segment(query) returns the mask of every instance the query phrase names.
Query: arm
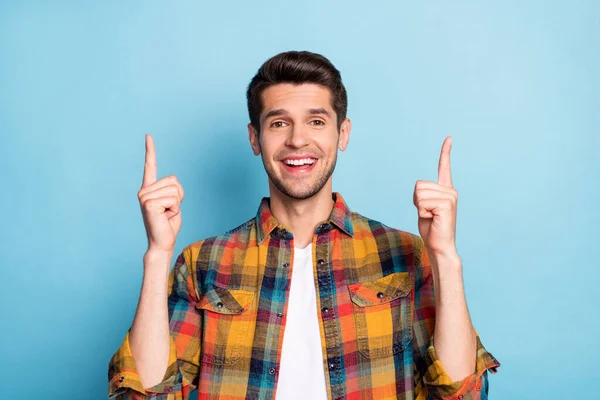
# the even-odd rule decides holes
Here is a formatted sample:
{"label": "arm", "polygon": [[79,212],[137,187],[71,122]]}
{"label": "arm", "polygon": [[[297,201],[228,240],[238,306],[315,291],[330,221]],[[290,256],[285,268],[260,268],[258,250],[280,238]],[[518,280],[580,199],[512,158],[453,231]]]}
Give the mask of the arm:
{"label": "arm", "polygon": [[[196,388],[199,368],[201,313],[195,307],[198,301],[198,296],[192,273],[188,267],[190,263],[187,250],[185,249],[178,257],[174,267],[164,281],[160,283],[160,278],[146,272],[151,263],[164,262],[164,255],[145,255],[145,272],[142,293],[134,321],[121,346],[111,359],[108,372],[109,386],[109,397],[134,400],[155,398],[160,394],[167,394],[166,398],[174,400],[187,399],[192,391]],[[169,288],[165,293],[160,291]]]}
{"label": "arm", "polygon": [[[415,371],[416,389],[421,399],[428,398],[453,400],[458,399],[487,399],[487,368],[495,372],[500,363],[484,349],[471,323],[467,308],[462,278],[462,264],[455,245],[458,192],[453,187],[450,164],[451,137],[447,137],[443,143],[438,166],[438,182],[417,181],[412,201],[418,210],[418,224],[421,237],[415,237],[415,253],[417,260],[417,270],[415,276],[415,320],[413,326],[417,351],[415,355]],[[425,354],[424,348],[430,341]]]}
{"label": "arm", "polygon": [[[437,282],[428,253],[421,238],[415,237],[415,249],[418,265],[415,282],[415,299],[413,327],[414,351],[415,392],[417,400],[442,399],[455,399],[472,400],[487,399],[488,384],[487,369],[494,373],[501,364],[484,347],[476,331],[472,326],[467,312],[466,319],[469,323],[465,325],[466,302],[464,308],[450,306],[457,303],[444,304],[444,300],[437,297],[438,289],[434,289]],[[438,337],[447,344],[446,360],[441,359],[438,347]],[[451,375],[446,367],[446,363],[466,369],[464,373],[453,371]],[[445,308],[447,325],[441,318],[438,306],[441,302]],[[474,343],[471,348],[469,327],[472,331]],[[445,289],[442,285],[440,293]]]}
{"label": "arm", "polygon": [[168,365],[170,338],[167,300],[168,296],[168,273],[173,253],[148,251],[144,257],[144,274],[142,288],[139,303],[129,335],[131,351],[136,363],[142,385],[146,387],[151,387],[161,382]]}
{"label": "arm", "polygon": [[144,273],[142,289],[134,321],[121,347],[111,359],[109,369],[109,397],[118,397],[122,399],[137,399],[156,398],[157,394],[168,393],[166,399],[187,398],[198,371],[200,313],[195,308],[199,294],[188,266],[192,265],[189,251],[184,250],[178,257],[173,270],[169,274],[169,268],[174,250],[177,235],[181,227],[180,203],[184,198],[183,188],[174,175],[156,180],[156,154],[152,135],[145,135],[146,150],[142,188],[137,192],[148,240],[148,250],[144,257]]}
{"label": "arm", "polygon": [[446,371],[453,381],[461,380],[472,373],[475,369],[476,338],[475,332],[468,312],[462,276],[462,263],[457,253],[447,256],[430,257],[434,284],[436,317],[435,322],[434,340],[436,344],[435,348],[440,361],[444,366]]}

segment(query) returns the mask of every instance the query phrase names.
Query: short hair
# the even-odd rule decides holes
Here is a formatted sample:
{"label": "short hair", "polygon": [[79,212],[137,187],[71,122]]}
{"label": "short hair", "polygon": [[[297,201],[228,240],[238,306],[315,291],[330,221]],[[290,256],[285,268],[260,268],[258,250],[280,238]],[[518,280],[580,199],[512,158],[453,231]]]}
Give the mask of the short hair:
{"label": "short hair", "polygon": [[341,78],[341,74],[327,58],[319,54],[307,51],[288,51],[277,54],[264,62],[248,86],[246,96],[250,122],[255,129],[260,133],[260,115],[263,110],[262,94],[267,88],[276,84],[285,83],[298,84],[311,83],[321,85],[330,90],[331,105],[337,116],[337,124],[338,130],[346,117],[347,109],[347,94]]}

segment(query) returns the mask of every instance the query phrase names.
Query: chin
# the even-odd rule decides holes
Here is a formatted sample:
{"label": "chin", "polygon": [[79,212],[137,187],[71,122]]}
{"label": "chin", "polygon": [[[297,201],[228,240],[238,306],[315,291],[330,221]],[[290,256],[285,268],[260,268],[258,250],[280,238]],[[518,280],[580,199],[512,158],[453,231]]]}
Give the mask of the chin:
{"label": "chin", "polygon": [[283,195],[296,200],[304,200],[313,197],[319,193],[327,183],[333,172],[335,165],[325,173],[316,170],[311,173],[312,176],[307,176],[301,179],[285,179],[283,174],[279,174],[276,166],[270,165],[268,169],[266,163],[264,163],[265,169],[270,181],[278,190]]}
{"label": "chin", "polygon": [[315,190],[317,191],[301,191],[293,193],[292,192],[290,197],[299,200],[304,200],[312,197],[316,195],[320,190]]}
{"label": "chin", "polygon": [[273,183],[282,194],[290,198],[297,200],[304,200],[312,197],[319,193],[323,187],[313,183],[312,185],[301,187],[296,186],[287,184],[273,179]]}

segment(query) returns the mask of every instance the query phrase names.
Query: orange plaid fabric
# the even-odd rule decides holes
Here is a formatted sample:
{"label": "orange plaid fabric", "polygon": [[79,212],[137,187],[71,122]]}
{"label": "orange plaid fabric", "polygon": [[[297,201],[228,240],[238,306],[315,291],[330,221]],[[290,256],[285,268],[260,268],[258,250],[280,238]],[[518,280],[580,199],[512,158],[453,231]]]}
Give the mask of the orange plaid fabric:
{"label": "orange plaid fabric", "polygon": [[[487,399],[489,385],[487,370],[495,373],[500,364],[483,346],[477,334],[476,370],[464,380],[453,382],[436,356],[433,340],[435,321],[434,290],[428,253],[420,236],[392,228],[351,211],[339,193],[333,193],[335,204],[329,218],[318,225],[313,238],[313,262],[328,399]],[[188,245],[178,256],[169,276],[168,306],[171,336],[169,365],[162,381],[149,389],[142,386],[129,345],[129,331],[109,363],[109,396],[121,399],[187,399],[192,391],[198,389],[198,399],[272,399],[276,393],[290,282],[293,268],[294,240],[289,228],[277,222],[269,209],[269,198],[264,197],[255,217],[232,230]]]}

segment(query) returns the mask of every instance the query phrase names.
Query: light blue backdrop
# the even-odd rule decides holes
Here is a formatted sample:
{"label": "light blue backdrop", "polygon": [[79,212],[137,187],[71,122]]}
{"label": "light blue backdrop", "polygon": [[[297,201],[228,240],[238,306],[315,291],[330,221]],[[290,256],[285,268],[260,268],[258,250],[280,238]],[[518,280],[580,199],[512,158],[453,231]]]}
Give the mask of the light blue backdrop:
{"label": "light blue backdrop", "polygon": [[176,251],[197,240],[227,230],[250,218],[268,189],[260,159],[251,154],[246,131],[245,89],[252,75],[267,58],[286,49],[306,49],[327,55],[340,70],[349,94],[349,116],[354,123],[349,149],[340,155],[333,189],[342,192],[352,209],[397,228],[418,233],[412,193],[416,179],[436,180],[439,153],[445,135],[453,135],[452,171],[459,198],[457,245],[463,260],[467,298],[472,319],[485,345],[503,364],[490,379],[491,399],[562,399],[599,397],[598,375],[600,233],[599,138],[600,5],[593,1],[541,1],[465,2],[320,2],[286,5],[281,2],[56,2],[4,1],[0,6],[0,234],[0,375],[2,399],[104,399],[107,392],[107,364],[131,324],[139,294],[146,239],[136,194],[142,179],[145,133],[151,133],[156,141],[159,177],[175,173],[187,191]]}

